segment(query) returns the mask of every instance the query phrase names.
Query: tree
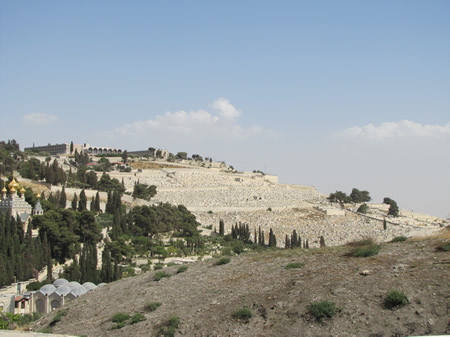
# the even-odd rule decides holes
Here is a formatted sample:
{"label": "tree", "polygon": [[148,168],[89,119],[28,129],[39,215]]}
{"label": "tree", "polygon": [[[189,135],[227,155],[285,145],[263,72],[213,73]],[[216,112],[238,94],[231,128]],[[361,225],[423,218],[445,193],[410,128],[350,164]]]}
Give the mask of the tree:
{"label": "tree", "polygon": [[270,228],[269,237],[269,247],[276,247],[277,243],[276,237],[272,230],[272,228]]}
{"label": "tree", "polygon": [[351,199],[353,203],[369,202],[371,199],[371,198],[368,191],[361,191],[355,188],[353,188],[351,193],[350,196]]}
{"label": "tree", "polygon": [[331,193],[328,198],[328,199],[330,202],[334,202],[347,203],[352,202],[352,199],[343,192],[341,191],[336,191],[335,193]]}
{"label": "tree", "polygon": [[325,240],[323,236],[321,236],[320,239],[320,246],[321,248],[327,246],[325,244]]}
{"label": "tree", "polygon": [[74,149],[74,146],[73,141],[71,141],[70,146],[70,154],[72,154]]}
{"label": "tree", "polygon": [[133,198],[138,198],[143,199],[149,201],[152,197],[156,195],[157,191],[156,190],[156,185],[152,185],[148,186],[149,185],[145,184],[138,183],[134,185],[133,194],[132,193]]}
{"label": "tree", "polygon": [[185,152],[178,152],[176,155],[177,159],[182,160],[186,160],[187,158],[187,153]]}
{"label": "tree", "polygon": [[224,221],[221,219],[220,218],[219,225],[219,234],[220,236],[224,236],[225,235],[224,232]]}
{"label": "tree", "polygon": [[80,193],[80,198],[78,204],[78,211],[82,211],[87,210],[87,199],[84,188]]}
{"label": "tree", "polygon": [[357,212],[363,214],[367,214],[367,213],[369,209],[370,208],[366,205],[368,204],[363,203],[365,204],[360,205],[358,209],[357,208]]}
{"label": "tree", "polygon": [[74,194],[71,205],[72,209],[75,210],[77,209],[78,199],[77,195],[76,194],[75,192]]}
{"label": "tree", "polygon": [[122,159],[125,164],[127,164],[128,157],[128,153],[127,150],[124,150],[122,154]]}
{"label": "tree", "polygon": [[67,197],[65,192],[65,188],[63,185],[59,200],[59,204],[60,208],[64,208],[66,207]]}
{"label": "tree", "polygon": [[101,211],[100,204],[100,196],[98,190],[95,197],[94,206],[94,210],[92,211],[99,212]]}
{"label": "tree", "polygon": [[397,204],[393,199],[386,197],[383,199],[383,203],[391,205],[390,206],[388,210],[388,215],[390,215],[396,217],[399,215],[399,208]]}

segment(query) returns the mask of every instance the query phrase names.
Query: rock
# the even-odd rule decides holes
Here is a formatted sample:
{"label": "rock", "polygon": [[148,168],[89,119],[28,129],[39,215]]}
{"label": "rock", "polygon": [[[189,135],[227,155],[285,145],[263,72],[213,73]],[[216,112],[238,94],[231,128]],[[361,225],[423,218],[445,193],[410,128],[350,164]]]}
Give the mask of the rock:
{"label": "rock", "polygon": [[371,273],[370,272],[369,270],[364,270],[360,272],[360,275],[367,276]]}

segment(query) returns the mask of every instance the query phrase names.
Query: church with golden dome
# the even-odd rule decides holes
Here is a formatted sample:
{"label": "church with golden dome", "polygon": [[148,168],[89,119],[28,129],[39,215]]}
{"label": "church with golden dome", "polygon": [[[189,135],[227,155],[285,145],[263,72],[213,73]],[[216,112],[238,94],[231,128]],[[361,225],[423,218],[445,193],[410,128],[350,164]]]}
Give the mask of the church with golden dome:
{"label": "church with golden dome", "polygon": [[17,191],[20,187],[14,177],[8,185],[9,193],[9,197],[7,194],[8,191],[4,185],[2,192],[2,197],[0,203],[0,213],[7,214],[15,217],[19,217],[22,222],[25,223],[29,220],[31,215],[39,215],[43,214],[43,210],[39,200],[40,196],[38,194],[38,200],[34,208],[25,200],[25,190],[23,187],[19,190],[20,196],[18,195]]}

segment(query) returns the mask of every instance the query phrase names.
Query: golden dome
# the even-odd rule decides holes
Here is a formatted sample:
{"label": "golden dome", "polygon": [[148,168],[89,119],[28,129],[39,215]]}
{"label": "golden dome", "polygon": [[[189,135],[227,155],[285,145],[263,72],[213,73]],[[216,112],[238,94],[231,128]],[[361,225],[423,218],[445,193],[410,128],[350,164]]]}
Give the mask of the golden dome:
{"label": "golden dome", "polygon": [[20,190],[20,193],[23,194],[24,194],[26,190],[25,190],[23,186]]}
{"label": "golden dome", "polygon": [[16,181],[14,177],[13,177],[12,181],[9,183],[8,187],[10,190],[14,188],[15,191],[19,186],[19,185]]}
{"label": "golden dome", "polygon": [[5,185],[2,190],[2,192],[6,193],[7,192],[7,188],[6,190]]}
{"label": "golden dome", "polygon": [[36,196],[38,199],[41,198],[41,194],[39,193],[37,193]]}
{"label": "golden dome", "polygon": [[16,188],[15,187],[11,187],[10,190],[11,193],[15,193],[16,192]]}

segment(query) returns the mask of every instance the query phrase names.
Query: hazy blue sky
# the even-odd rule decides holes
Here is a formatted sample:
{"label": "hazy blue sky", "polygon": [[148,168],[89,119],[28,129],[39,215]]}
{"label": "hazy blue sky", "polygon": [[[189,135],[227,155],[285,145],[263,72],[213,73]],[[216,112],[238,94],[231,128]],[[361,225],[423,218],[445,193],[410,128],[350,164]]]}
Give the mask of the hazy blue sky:
{"label": "hazy blue sky", "polygon": [[442,216],[450,215],[450,1],[198,1],[42,1],[0,0],[0,95],[1,139],[16,138],[22,147],[70,141],[137,150],[151,146],[165,148],[172,152],[185,151],[224,160],[242,170],[260,169],[278,175],[281,182],[310,185],[325,193],[341,190],[349,193],[352,187],[369,190],[376,202],[387,196],[397,200],[400,207]]}

